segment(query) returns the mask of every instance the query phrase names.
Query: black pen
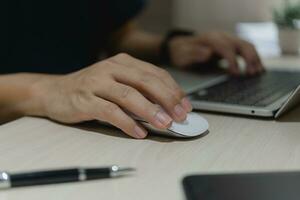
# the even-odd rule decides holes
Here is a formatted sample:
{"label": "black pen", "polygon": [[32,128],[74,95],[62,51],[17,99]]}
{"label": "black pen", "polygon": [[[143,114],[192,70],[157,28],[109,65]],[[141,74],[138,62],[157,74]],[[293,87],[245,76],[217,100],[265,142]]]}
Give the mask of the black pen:
{"label": "black pen", "polygon": [[0,189],[5,189],[17,187],[21,187],[39,185],[56,184],[60,183],[77,182],[93,180],[123,176],[136,170],[133,168],[121,168],[117,166],[110,166],[112,167],[98,168],[80,168],[66,169],[45,171],[41,171],[24,173],[14,174],[10,174],[6,172],[0,172]]}

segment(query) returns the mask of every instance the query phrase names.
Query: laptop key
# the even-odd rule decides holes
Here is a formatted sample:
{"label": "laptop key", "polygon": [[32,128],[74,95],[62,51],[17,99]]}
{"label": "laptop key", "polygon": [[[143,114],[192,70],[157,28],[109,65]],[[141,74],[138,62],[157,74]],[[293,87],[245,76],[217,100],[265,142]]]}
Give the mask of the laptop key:
{"label": "laptop key", "polygon": [[205,92],[199,90],[199,94],[195,93],[191,97],[196,100],[237,105],[253,106],[257,106],[262,107],[267,106],[274,102],[295,88],[300,84],[300,78],[298,73],[288,72],[278,72],[274,71],[263,74],[259,76],[251,77],[231,77],[226,81],[205,89]]}

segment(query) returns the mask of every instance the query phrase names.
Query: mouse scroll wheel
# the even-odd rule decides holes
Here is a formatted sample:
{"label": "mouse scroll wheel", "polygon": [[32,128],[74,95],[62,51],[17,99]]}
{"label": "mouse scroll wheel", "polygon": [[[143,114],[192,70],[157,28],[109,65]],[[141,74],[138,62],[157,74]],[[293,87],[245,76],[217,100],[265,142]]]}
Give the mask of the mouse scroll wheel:
{"label": "mouse scroll wheel", "polygon": [[201,90],[197,92],[197,95],[200,96],[206,96],[208,94],[207,90]]}

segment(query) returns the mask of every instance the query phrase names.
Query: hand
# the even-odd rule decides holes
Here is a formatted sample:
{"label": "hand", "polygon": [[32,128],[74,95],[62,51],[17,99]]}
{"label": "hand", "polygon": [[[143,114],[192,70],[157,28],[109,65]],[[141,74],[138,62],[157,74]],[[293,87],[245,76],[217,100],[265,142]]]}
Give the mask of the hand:
{"label": "hand", "polygon": [[246,71],[247,74],[252,75],[262,72],[264,69],[262,63],[254,46],[247,42],[238,38],[225,33],[217,32],[210,32],[194,36],[180,36],[173,38],[170,42],[170,56],[173,64],[180,68],[184,68],[192,64],[199,63],[204,63],[208,61],[215,56],[226,59],[229,64],[229,72],[235,75],[239,74],[240,72],[237,60],[237,56],[240,55],[245,61],[247,66]]}
{"label": "hand", "polygon": [[68,75],[58,76],[49,76],[35,86],[35,94],[41,105],[43,113],[39,114],[64,123],[74,123],[92,120],[98,120],[107,122],[119,128],[129,135],[135,138],[144,138],[147,134],[146,130],[137,122],[130,117],[127,112],[130,112],[149,122],[157,128],[162,129],[168,128],[173,120],[177,121],[181,121],[185,120],[187,113],[193,109],[190,103],[186,98],[183,91],[166,71],[148,63],[136,59],[126,54],[120,54],[118,55],[93,65],[80,71]]}

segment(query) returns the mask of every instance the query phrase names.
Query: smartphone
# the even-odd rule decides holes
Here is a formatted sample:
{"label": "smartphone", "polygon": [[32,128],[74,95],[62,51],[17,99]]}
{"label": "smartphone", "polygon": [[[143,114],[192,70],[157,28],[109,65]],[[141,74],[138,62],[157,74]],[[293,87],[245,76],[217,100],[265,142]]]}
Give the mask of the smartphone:
{"label": "smartphone", "polygon": [[183,180],[183,185],[187,200],[300,200],[300,172],[274,172],[270,173],[259,173],[237,174],[223,174],[201,175],[196,175],[185,177]]}

